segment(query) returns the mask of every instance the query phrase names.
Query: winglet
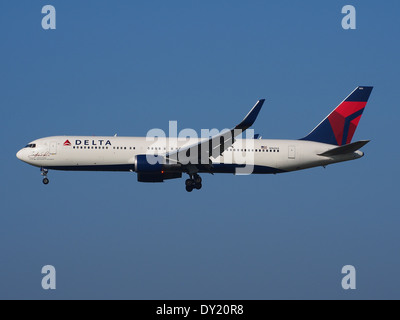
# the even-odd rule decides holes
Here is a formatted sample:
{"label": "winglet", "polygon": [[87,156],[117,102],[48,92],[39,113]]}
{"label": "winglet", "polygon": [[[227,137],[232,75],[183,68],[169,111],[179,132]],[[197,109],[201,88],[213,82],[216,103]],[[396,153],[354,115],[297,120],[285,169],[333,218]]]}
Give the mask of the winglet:
{"label": "winglet", "polygon": [[251,110],[242,121],[242,122],[235,127],[234,130],[239,130],[244,131],[253,125],[265,101],[265,99],[260,99]]}

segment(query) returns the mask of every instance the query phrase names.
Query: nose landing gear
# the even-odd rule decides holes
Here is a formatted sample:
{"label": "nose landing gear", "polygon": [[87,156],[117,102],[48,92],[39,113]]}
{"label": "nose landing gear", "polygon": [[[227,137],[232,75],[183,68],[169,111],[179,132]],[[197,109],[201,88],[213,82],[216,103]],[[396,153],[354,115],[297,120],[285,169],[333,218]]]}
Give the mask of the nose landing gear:
{"label": "nose landing gear", "polygon": [[194,188],[195,189],[200,190],[202,187],[202,178],[197,174],[193,174],[195,175],[190,175],[190,179],[188,179],[185,181],[186,191],[188,192],[192,192]]}
{"label": "nose landing gear", "polygon": [[48,170],[49,169],[41,168],[41,175],[44,177],[42,181],[45,185],[49,184],[49,179],[47,178]]}

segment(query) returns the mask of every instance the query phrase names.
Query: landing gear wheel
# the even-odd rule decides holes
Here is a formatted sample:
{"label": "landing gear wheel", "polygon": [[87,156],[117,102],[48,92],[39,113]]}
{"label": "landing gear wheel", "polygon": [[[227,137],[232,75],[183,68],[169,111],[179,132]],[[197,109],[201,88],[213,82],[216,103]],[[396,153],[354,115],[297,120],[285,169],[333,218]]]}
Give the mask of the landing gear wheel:
{"label": "landing gear wheel", "polygon": [[196,183],[195,186],[196,189],[199,190],[202,188],[202,184],[200,183]]}
{"label": "landing gear wheel", "polygon": [[187,179],[185,182],[186,189],[188,192],[192,192],[195,189],[200,190],[202,187],[202,178],[197,174],[192,174],[194,175],[189,175],[191,179]]}
{"label": "landing gear wheel", "polygon": [[185,182],[186,187],[192,187],[194,183],[195,182],[191,179],[187,179]]}
{"label": "landing gear wheel", "polygon": [[202,178],[198,175],[196,174],[194,177],[194,181],[197,186],[199,184],[200,186],[202,182]]}
{"label": "landing gear wheel", "polygon": [[49,184],[49,179],[47,178],[48,170],[49,169],[46,169],[42,167],[40,168],[41,174],[44,177],[42,181],[44,182],[42,183],[46,185]]}

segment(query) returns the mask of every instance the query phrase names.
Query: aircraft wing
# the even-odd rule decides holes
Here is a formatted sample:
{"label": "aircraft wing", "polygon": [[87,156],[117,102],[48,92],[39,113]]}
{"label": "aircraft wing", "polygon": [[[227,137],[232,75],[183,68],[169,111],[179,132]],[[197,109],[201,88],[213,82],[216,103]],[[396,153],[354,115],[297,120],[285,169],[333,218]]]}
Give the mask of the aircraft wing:
{"label": "aircraft wing", "polygon": [[235,141],[235,137],[239,135],[253,125],[264,103],[265,99],[260,99],[254,106],[242,121],[232,129],[224,131],[219,134],[208,139],[205,139],[197,143],[166,154],[166,159],[176,163],[180,163],[183,165],[211,165],[211,158],[216,158],[222,154],[226,150],[233,145]]}

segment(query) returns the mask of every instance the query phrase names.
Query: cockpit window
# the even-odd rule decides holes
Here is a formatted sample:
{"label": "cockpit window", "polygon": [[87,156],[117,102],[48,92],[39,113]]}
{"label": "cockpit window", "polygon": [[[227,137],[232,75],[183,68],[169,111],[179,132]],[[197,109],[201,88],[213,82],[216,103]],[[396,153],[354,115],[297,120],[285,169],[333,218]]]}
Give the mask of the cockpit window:
{"label": "cockpit window", "polygon": [[36,146],[36,144],[29,144],[24,148],[35,148]]}

